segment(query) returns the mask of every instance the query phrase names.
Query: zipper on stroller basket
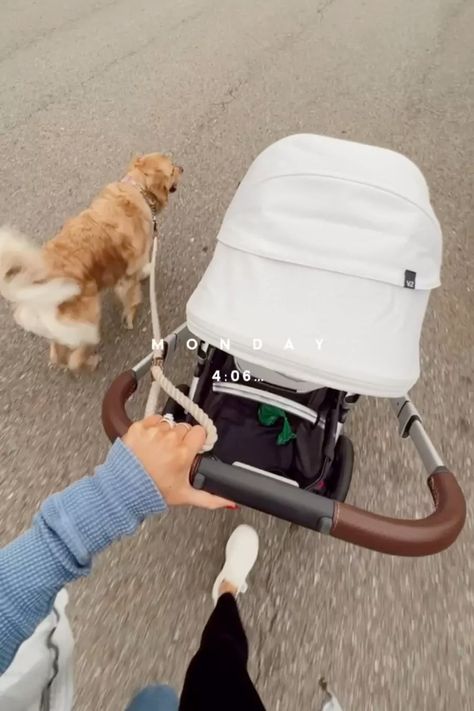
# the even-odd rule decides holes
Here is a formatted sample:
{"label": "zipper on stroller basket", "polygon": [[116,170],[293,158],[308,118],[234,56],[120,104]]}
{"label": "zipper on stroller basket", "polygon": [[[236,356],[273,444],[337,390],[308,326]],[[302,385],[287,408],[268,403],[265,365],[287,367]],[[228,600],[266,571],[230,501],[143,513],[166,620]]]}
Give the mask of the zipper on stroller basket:
{"label": "zipper on stroller basket", "polygon": [[[234,383],[213,383],[213,392],[226,394],[281,408],[287,412],[307,421],[314,425],[318,422],[318,413],[310,408],[287,398],[252,387]],[[324,423],[320,426],[324,427]]]}

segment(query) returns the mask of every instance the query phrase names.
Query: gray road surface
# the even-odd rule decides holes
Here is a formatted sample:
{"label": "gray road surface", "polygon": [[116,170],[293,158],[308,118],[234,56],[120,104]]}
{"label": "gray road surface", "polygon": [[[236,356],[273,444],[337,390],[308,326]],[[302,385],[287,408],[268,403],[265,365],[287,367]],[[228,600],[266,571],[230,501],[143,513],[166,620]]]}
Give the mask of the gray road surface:
{"label": "gray road surface", "polygon": [[[405,152],[425,171],[445,234],[443,285],[433,296],[423,338],[423,375],[414,395],[437,444],[472,497],[474,252],[472,238],[473,51],[474,5],[466,0],[240,0],[176,0],[163,2],[115,0],[3,0],[0,10],[1,221],[11,221],[41,241],[52,235],[65,218],[82,208],[101,185],[120,176],[134,152],[170,149],[185,167],[185,180],[163,221],[159,290],[165,328],[181,322],[184,304],[207,264],[222,215],[247,165],[265,145],[291,132],[309,131],[380,144]],[[183,510],[146,524],[139,536],[116,545],[98,560],[91,577],[73,586],[71,614],[77,638],[77,710],[120,711],[137,686],[159,679],[178,685],[211,607],[209,592],[227,535],[238,521],[253,522],[260,532],[262,552],[242,607],[251,642],[251,670],[269,710],[317,709],[319,675],[327,675],[347,711],[465,711],[474,708],[472,517],[458,543],[444,555],[422,560],[391,559],[314,535],[249,511],[210,514]],[[122,332],[114,305],[107,300],[102,365],[96,374],[78,382],[47,368],[45,343],[18,330],[1,302],[1,410],[0,533],[4,543],[26,526],[43,498],[86,473],[103,457],[108,446],[100,426],[100,400],[113,376],[148,352],[149,308],[144,306],[135,333]],[[355,414],[352,429],[359,455],[350,500],[383,512],[408,516],[428,512],[428,495],[411,445],[399,443],[387,404],[365,401]],[[182,377],[188,365],[180,363],[176,375]]]}

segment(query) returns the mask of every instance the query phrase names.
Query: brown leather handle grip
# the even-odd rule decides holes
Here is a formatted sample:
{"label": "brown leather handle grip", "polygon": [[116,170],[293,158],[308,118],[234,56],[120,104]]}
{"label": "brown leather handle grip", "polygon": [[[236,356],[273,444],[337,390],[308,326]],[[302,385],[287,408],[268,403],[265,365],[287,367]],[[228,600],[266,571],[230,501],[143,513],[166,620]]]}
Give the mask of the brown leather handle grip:
{"label": "brown leather handle grip", "polygon": [[127,431],[132,423],[126,412],[125,406],[127,401],[137,388],[137,378],[134,370],[129,370],[120,374],[111,384],[103,400],[102,407],[102,421],[104,429],[108,437],[112,442],[117,438],[123,436]]}
{"label": "brown leather handle grip", "polygon": [[466,515],[466,505],[463,493],[454,475],[443,467],[439,467],[427,480],[435,506],[435,511],[424,519],[412,520],[395,519],[368,512],[344,503],[336,502],[331,533],[335,537],[357,545],[383,553],[404,556],[423,556],[438,553],[451,545],[462,530]]}

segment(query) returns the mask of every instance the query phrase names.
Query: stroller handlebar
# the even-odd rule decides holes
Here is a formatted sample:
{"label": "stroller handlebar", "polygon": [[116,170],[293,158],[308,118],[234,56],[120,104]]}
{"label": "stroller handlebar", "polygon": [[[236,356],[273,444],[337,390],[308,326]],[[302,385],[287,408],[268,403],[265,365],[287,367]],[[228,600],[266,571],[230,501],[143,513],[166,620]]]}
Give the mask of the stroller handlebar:
{"label": "stroller handlebar", "polygon": [[455,541],[463,527],[466,514],[466,505],[463,493],[454,475],[444,467],[438,467],[429,477],[427,481],[434,503],[434,511],[423,519],[397,519],[372,513],[345,503],[336,502],[331,532],[331,536],[383,553],[405,556],[423,556],[437,553],[447,548]]}
{"label": "stroller handlebar", "polygon": [[132,424],[132,420],[128,416],[125,407],[127,401],[136,390],[138,386],[138,381],[136,373],[132,368],[121,373],[112,383],[107,391],[102,403],[102,421],[104,429],[109,440],[113,442],[115,439],[124,435]]}
{"label": "stroller handlebar", "polygon": [[[397,519],[374,513],[312,493],[239,466],[226,464],[208,455],[196,458],[191,474],[193,486],[296,524],[375,551],[399,556],[423,556],[438,553],[450,546],[462,530],[466,515],[466,505],[463,493],[453,473],[443,466],[439,466],[439,458],[435,455],[417,414],[409,413],[410,417],[403,424],[403,436],[411,435],[430,473],[428,484],[434,503],[434,511],[423,519]],[[139,379],[150,364],[146,358],[139,366],[124,372],[113,381],[104,398],[102,406],[102,419],[105,432],[111,441],[125,434],[132,423],[126,412],[125,405],[130,396],[136,391]]]}
{"label": "stroller handlebar", "polygon": [[435,511],[423,519],[397,519],[377,514],[306,491],[237,466],[225,464],[208,456],[196,459],[192,475],[193,486],[302,526],[318,531],[359,546],[383,553],[402,556],[423,556],[438,553],[450,546],[458,536],[464,524],[466,509],[464,496],[453,474],[443,467],[439,467],[427,480],[435,505]]}
{"label": "stroller handlebar", "polygon": [[191,474],[191,482],[194,487],[225,498],[310,529],[325,533],[330,532],[334,516],[335,502],[328,498],[313,494],[283,481],[277,480],[236,465],[228,465],[208,455],[196,458]]}

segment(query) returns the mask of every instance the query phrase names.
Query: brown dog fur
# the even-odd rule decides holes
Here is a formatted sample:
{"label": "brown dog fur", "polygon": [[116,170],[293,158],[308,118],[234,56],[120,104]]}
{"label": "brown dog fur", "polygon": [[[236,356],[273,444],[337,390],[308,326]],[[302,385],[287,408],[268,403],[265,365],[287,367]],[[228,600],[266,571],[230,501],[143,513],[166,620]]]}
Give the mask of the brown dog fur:
{"label": "brown dog fur", "polygon": [[[46,265],[47,277],[31,284],[47,284],[50,280],[65,279],[79,285],[80,291],[76,296],[55,305],[57,322],[72,324],[88,324],[97,326],[97,341],[101,310],[100,293],[106,289],[113,288],[123,307],[123,321],[127,328],[132,328],[136,310],[141,301],[141,280],[148,265],[152,240],[153,212],[158,213],[167,205],[169,193],[175,190],[183,170],[166,157],[155,153],[136,158],[130,165],[126,179],[130,182],[118,182],[107,185],[85,210],[67,221],[57,235],[40,249],[42,263]],[[62,364],[75,371],[85,366],[95,368],[98,362],[93,338],[72,348],[58,338],[51,341],[50,359],[53,364]],[[9,274],[16,275],[15,267]]]}

